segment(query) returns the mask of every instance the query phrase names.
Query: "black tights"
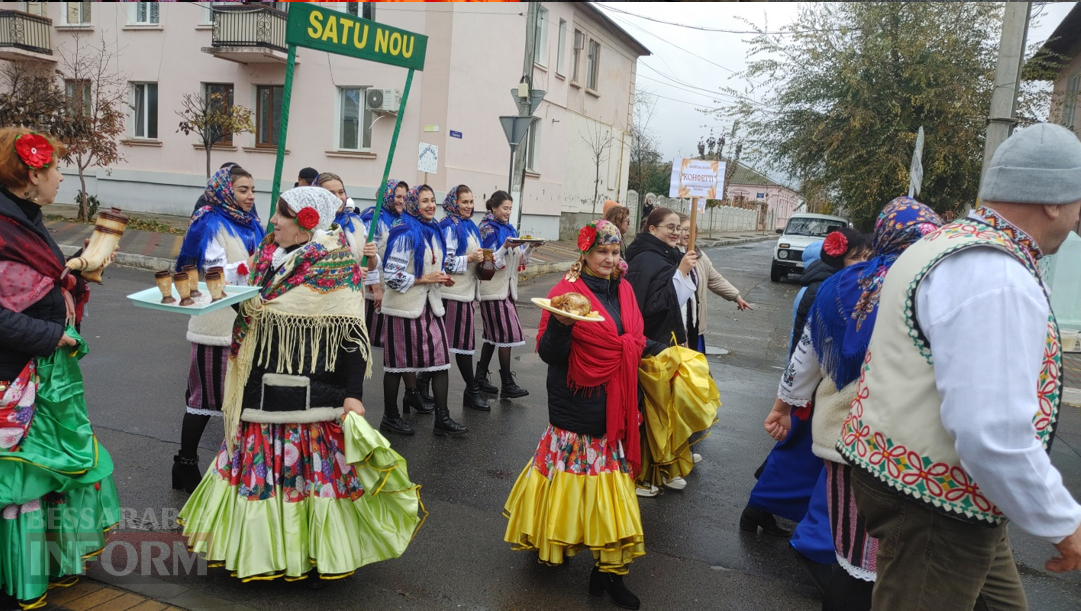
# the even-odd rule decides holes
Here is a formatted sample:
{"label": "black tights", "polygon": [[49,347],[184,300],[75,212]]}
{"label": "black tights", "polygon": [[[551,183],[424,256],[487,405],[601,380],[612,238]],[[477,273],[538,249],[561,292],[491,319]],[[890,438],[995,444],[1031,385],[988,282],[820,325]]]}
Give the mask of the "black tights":
{"label": "black tights", "polygon": [[[405,373],[385,372],[383,382],[385,411],[386,415],[397,414],[398,408],[398,393],[401,379],[405,379],[407,388],[414,388],[416,383],[416,373],[412,372]],[[447,370],[431,372],[432,390],[437,408],[446,408],[449,386],[449,374]],[[411,375],[414,386],[409,387],[409,379]]]}
{"label": "black tights", "polygon": [[[491,361],[496,345],[486,342],[483,345],[480,358],[478,362],[478,367],[480,371],[487,371]],[[499,347],[499,362],[501,371],[510,371],[510,367],[511,347]]]}
{"label": "black tights", "polygon": [[199,443],[206,426],[211,416],[194,414],[185,412],[183,419],[181,435],[181,445],[180,454],[186,458],[194,458],[197,456]]}
{"label": "black tights", "polygon": [[475,372],[473,368],[473,362],[472,355],[466,354],[455,354],[455,360],[463,380],[468,388],[473,382],[475,378]]}

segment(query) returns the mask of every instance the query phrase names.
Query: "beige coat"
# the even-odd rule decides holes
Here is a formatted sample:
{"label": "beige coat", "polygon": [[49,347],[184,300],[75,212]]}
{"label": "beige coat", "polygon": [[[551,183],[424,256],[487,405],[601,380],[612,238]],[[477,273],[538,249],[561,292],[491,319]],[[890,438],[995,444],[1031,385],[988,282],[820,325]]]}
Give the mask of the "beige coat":
{"label": "beige coat", "polygon": [[697,318],[699,322],[699,334],[705,334],[707,327],[708,320],[706,309],[706,301],[707,289],[729,301],[736,302],[740,297],[740,292],[716,270],[707,255],[702,251],[698,249],[698,259],[696,265],[696,270],[699,280],[696,296],[697,304]]}

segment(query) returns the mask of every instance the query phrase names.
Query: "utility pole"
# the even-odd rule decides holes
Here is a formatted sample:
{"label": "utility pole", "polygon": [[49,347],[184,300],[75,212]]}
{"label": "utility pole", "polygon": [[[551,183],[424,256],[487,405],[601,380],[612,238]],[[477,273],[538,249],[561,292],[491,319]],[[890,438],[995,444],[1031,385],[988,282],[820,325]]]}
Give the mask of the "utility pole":
{"label": "utility pole", "polygon": [[[526,31],[522,78],[528,85],[530,94],[523,101],[520,97],[518,107],[520,116],[531,116],[530,101],[533,89],[533,70],[536,40],[536,30],[540,6],[539,2],[529,2],[526,23]],[[511,195],[514,200],[514,225],[519,231],[523,204],[524,180],[527,152],[529,143],[527,138],[524,146],[517,146],[514,152],[511,170]],[[518,189],[516,194],[515,187]]]}
{"label": "utility pole", "polygon": [[1014,115],[1016,110],[1017,96],[1028,28],[1031,12],[1031,2],[1005,2],[1002,30],[985,142],[985,149],[981,174],[981,182],[992,157],[997,148],[1009,137],[1015,124]]}

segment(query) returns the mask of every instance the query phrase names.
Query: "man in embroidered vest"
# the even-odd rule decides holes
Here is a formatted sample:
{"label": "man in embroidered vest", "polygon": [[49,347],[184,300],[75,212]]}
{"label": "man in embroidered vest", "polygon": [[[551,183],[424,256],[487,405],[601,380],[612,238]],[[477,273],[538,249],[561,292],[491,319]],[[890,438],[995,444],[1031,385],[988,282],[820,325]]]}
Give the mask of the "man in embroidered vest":
{"label": "man in embroidered vest", "polygon": [[1081,215],[1081,142],[1067,128],[1043,123],[1018,131],[998,148],[987,171],[980,194],[983,205],[965,217],[926,236],[900,256],[884,282],[877,320],[856,395],[838,441],[838,449],[855,468],[853,492],[870,534],[879,539],[874,611],[969,611],[973,609],[1028,609],[1009,543],[1006,521],[1057,546],[1058,553],[1045,568],[1057,572],[1081,569],[1081,506],[1071,497],[1049,456],[1062,388],[1059,332],[1037,264],[1038,258],[1057,251]]}

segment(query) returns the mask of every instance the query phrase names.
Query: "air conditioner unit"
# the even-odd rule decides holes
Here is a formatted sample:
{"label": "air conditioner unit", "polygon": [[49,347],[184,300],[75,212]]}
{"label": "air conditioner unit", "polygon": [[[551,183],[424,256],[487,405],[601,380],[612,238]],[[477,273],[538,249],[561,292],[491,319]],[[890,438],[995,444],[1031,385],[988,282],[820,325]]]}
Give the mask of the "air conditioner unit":
{"label": "air conditioner unit", "polygon": [[377,89],[373,88],[367,90],[365,97],[365,103],[369,111],[377,113],[386,113],[393,114],[398,112],[400,104],[400,95],[398,90],[390,89]]}

